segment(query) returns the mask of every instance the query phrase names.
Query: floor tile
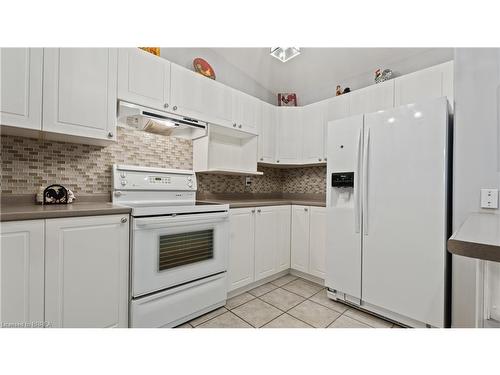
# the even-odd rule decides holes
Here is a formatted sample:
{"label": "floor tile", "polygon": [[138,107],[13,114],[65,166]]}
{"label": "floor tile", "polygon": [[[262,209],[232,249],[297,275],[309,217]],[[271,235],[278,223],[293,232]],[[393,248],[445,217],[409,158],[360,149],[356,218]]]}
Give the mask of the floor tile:
{"label": "floor tile", "polygon": [[349,308],[344,314],[344,315],[368,325],[375,328],[390,328],[393,324],[390,322],[384,320],[372,315],[353,308]]}
{"label": "floor tile", "polygon": [[317,284],[312,283],[302,279],[298,279],[283,286],[283,288],[289,291],[297,294],[303,297],[308,298],[320,291],[323,287]]}
{"label": "floor tile", "polygon": [[285,313],[285,314],[281,315],[264,326],[263,328],[313,328],[313,327],[289,315]]}
{"label": "floor tile", "polygon": [[255,298],[257,298],[256,297],[246,292],[231,298],[226,301],[226,303],[225,307],[230,310],[247,302]]}
{"label": "floor tile", "polygon": [[328,298],[326,289],[322,290],[311,297],[310,300],[341,313],[345,312],[349,307],[339,302],[337,302],[329,298]]}
{"label": "floor tile", "polygon": [[255,327],[260,327],[264,325],[272,320],[282,314],[282,311],[269,304],[266,303],[259,299],[255,299],[232,310],[232,312],[250,324]]}
{"label": "floor tile", "polygon": [[218,309],[217,309],[199,317],[192,320],[188,323],[195,327],[207,321],[224,313],[228,311],[226,308],[222,307]]}
{"label": "floor tile", "polygon": [[304,301],[304,298],[296,294],[290,292],[284,289],[278,288],[260,297],[264,301],[280,309],[281,310],[286,311]]}
{"label": "floor tile", "polygon": [[193,326],[188,323],[185,323],[176,327],[174,328],[193,328]]}
{"label": "floor tile", "polygon": [[313,327],[322,328],[326,327],[341,315],[341,314],[314,302],[307,300],[292,309],[287,312],[294,317],[303,321],[313,326]]}
{"label": "floor tile", "polygon": [[330,326],[329,324],[328,328],[373,328],[369,326],[358,321],[348,317],[344,315],[343,315],[336,319]]}
{"label": "floor tile", "polygon": [[266,283],[247,292],[257,297],[259,297],[277,288],[277,286],[270,283]]}
{"label": "floor tile", "polygon": [[216,317],[194,328],[252,328],[250,325],[234,314],[229,311]]}
{"label": "floor tile", "polygon": [[275,285],[280,287],[288,283],[297,279],[298,277],[297,277],[290,274],[283,276],[275,280],[271,281],[271,283]]}

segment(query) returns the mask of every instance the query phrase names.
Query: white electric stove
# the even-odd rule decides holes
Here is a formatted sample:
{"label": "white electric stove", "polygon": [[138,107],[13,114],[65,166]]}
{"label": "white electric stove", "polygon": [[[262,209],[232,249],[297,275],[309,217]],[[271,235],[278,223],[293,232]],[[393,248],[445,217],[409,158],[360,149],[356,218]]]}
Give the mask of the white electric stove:
{"label": "white electric stove", "polygon": [[113,165],[113,188],[112,197],[113,203],[132,207],[131,234],[131,282],[130,327],[173,327],[225,304],[227,295],[226,276],[229,241],[229,206],[225,204],[208,204],[196,202],[196,177],[194,171],[119,165]]}

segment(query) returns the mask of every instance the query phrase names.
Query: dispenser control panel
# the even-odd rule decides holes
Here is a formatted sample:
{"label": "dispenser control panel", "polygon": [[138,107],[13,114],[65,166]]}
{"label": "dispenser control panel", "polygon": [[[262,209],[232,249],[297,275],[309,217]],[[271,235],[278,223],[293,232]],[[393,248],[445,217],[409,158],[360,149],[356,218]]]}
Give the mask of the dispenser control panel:
{"label": "dispenser control panel", "polygon": [[332,173],[331,180],[332,187],[335,187],[340,188],[338,187],[345,188],[354,187],[354,172],[345,172],[341,173]]}

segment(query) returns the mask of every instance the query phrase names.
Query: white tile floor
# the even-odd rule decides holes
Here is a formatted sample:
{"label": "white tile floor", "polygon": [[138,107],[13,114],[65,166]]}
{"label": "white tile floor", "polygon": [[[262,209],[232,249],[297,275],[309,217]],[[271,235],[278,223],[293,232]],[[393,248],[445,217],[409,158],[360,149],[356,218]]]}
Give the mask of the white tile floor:
{"label": "white tile floor", "polygon": [[330,300],[326,294],[326,289],[322,286],[291,275],[287,275],[232,298],[228,300],[225,306],[202,316],[180,326],[178,328],[250,328],[254,327],[273,328],[386,328],[398,327],[390,322],[352,308],[341,303]]}

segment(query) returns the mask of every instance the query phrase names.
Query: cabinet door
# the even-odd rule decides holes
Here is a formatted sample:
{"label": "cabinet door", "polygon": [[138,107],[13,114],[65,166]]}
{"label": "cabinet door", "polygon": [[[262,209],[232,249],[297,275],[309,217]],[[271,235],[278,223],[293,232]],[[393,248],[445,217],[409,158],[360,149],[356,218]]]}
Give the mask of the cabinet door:
{"label": "cabinet door", "polygon": [[315,163],[324,162],[325,156],[324,150],[325,138],[325,134],[326,102],[322,101],[317,103],[311,104],[302,108],[302,123],[303,145],[302,162],[307,163]]}
{"label": "cabinet door", "polygon": [[324,140],[324,147],[325,161],[327,161],[328,147],[328,122],[344,118],[349,117],[349,99],[348,95],[341,95],[339,96],[333,97],[325,101],[326,103],[326,114]]}
{"label": "cabinet door", "polygon": [[249,132],[256,132],[261,118],[261,107],[260,102],[257,98],[234,89],[232,91],[232,119],[233,121],[232,126],[238,129]]}
{"label": "cabinet door", "polygon": [[453,103],[453,62],[448,62],[396,78],[395,81],[395,107],[407,104],[416,103],[423,100],[445,96],[448,96],[450,103]]}
{"label": "cabinet door", "polygon": [[276,137],[277,115],[277,110],[275,106],[261,101],[261,121],[259,122],[258,149],[260,162],[271,163],[275,163],[276,159]]}
{"label": "cabinet door", "polygon": [[277,212],[275,207],[258,207],[255,218],[255,282],[276,273],[278,242],[278,233]]}
{"label": "cabinet door", "polygon": [[129,228],[128,215],[104,215],[102,216],[55,219],[46,220],[46,249],[45,272],[46,276],[45,295],[45,319],[55,327],[92,327],[96,328],[128,326],[128,294]]}
{"label": "cabinet door", "polygon": [[231,90],[229,87],[175,64],[171,64],[171,104],[170,108],[172,112],[221,125],[230,126],[231,118]]}
{"label": "cabinet door", "polygon": [[349,99],[349,107],[350,115],[369,113],[392,108],[394,105],[394,80],[391,80],[373,85],[347,94]]}
{"label": "cabinet door", "polygon": [[309,207],[305,206],[294,206],[292,208],[292,218],[291,241],[291,268],[300,271],[307,273],[309,272],[309,224],[310,220],[309,213]]}
{"label": "cabinet door", "polygon": [[240,209],[230,209],[230,247],[228,257],[228,290],[231,291],[249,284],[254,281],[254,230],[255,209],[247,208]]}
{"label": "cabinet door", "polygon": [[300,163],[302,152],[302,131],[301,120],[302,108],[298,107],[278,107],[278,120],[277,143],[277,158],[276,162],[282,164],[295,164]]}
{"label": "cabinet door", "polygon": [[310,221],[309,244],[310,253],[309,266],[309,273],[322,279],[325,279],[326,265],[326,208],[322,207],[310,207]]}
{"label": "cabinet door", "polygon": [[276,259],[277,261],[276,272],[284,271],[290,268],[290,255],[291,251],[290,246],[291,224],[291,209],[289,205],[285,206],[280,206],[275,208],[276,214],[276,221],[277,225],[276,232],[277,239],[276,252]]}
{"label": "cabinet door", "polygon": [[0,124],[29,129],[41,130],[42,112],[42,79],[43,57],[43,49],[39,48],[0,48],[0,86],[1,90],[0,95]]}
{"label": "cabinet door", "polygon": [[44,220],[8,222],[1,223],[0,232],[0,325],[11,326],[41,327],[44,319]]}
{"label": "cabinet door", "polygon": [[166,60],[138,48],[119,49],[118,62],[118,98],[133,103],[144,106],[161,110],[168,110],[170,103],[170,62]]}
{"label": "cabinet door", "polygon": [[50,48],[44,50],[43,115],[43,130],[67,135],[104,140],[116,140],[117,63],[117,50],[104,48]]}

